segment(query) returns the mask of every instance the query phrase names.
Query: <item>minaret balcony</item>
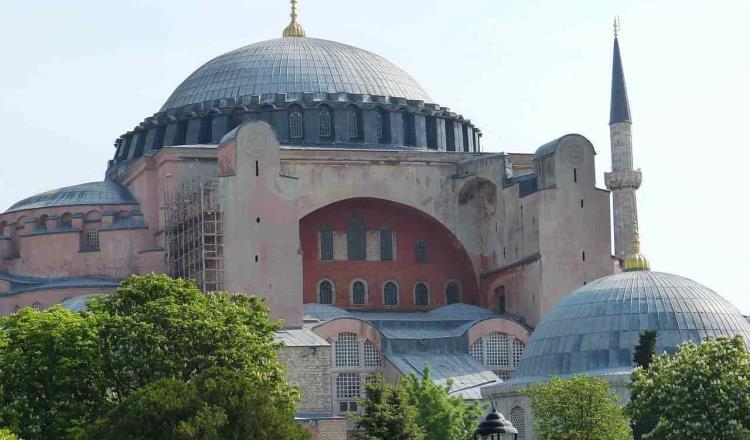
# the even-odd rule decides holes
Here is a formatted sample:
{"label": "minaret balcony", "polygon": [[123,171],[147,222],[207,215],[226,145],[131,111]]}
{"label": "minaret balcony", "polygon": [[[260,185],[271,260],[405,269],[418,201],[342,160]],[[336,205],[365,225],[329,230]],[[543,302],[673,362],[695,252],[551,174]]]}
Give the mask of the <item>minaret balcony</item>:
{"label": "minaret balcony", "polygon": [[618,171],[605,173],[605,181],[606,187],[610,190],[632,189],[636,190],[640,188],[642,181],[642,175],[640,170],[633,170],[629,171]]}

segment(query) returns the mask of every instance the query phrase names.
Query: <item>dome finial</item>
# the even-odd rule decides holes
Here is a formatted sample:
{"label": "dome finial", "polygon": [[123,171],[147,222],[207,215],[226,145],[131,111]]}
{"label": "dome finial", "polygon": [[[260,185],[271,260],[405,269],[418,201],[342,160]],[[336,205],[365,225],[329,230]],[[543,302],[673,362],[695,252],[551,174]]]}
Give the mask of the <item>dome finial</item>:
{"label": "dome finial", "polygon": [[638,223],[637,219],[634,214],[633,218],[632,245],[632,250],[630,255],[628,255],[624,263],[624,271],[650,271],[650,263],[640,251],[640,243]]}
{"label": "dome finial", "polygon": [[297,0],[291,0],[291,21],[289,25],[284,29],[283,33],[283,37],[306,37],[306,33],[302,25],[297,22],[297,17],[298,17],[296,8]]}

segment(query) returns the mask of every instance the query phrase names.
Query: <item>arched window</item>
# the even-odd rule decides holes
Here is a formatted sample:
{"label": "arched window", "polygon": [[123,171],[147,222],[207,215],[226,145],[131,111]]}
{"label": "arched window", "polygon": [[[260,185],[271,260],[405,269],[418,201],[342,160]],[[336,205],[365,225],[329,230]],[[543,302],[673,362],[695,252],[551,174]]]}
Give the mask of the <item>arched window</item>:
{"label": "arched window", "polygon": [[321,304],[329,304],[329,305],[333,304],[333,287],[331,281],[325,280],[319,283],[319,300]]}
{"label": "arched window", "polygon": [[382,366],[382,359],[381,355],[379,351],[371,341],[365,339],[364,346],[364,363],[365,367],[372,368],[378,368]]}
{"label": "arched window", "polygon": [[429,301],[429,293],[428,286],[424,283],[419,283],[415,284],[414,293],[414,305],[428,305]]}
{"label": "arched window", "polygon": [[427,255],[426,242],[423,240],[418,240],[415,244],[415,258],[417,263],[427,263]]}
{"label": "arched window", "polygon": [[0,237],[4,237],[8,235],[5,235],[10,233],[7,231],[6,230],[7,226],[7,222],[5,221],[0,221]]}
{"label": "arched window", "polygon": [[32,308],[38,312],[44,311],[43,310],[43,305],[39,302],[35,302],[32,304]]}
{"label": "arched window", "polygon": [[303,122],[302,113],[298,111],[295,111],[290,114],[289,119],[289,135],[290,139],[298,140],[303,138]]}
{"label": "arched window", "polygon": [[382,261],[393,261],[393,242],[392,231],[386,228],[382,228],[380,232],[380,255]]}
{"label": "arched window", "polygon": [[35,223],[34,230],[37,231],[46,231],[47,229],[48,215],[45,214],[40,216]]}
{"label": "arched window", "polygon": [[498,332],[494,332],[483,336],[476,340],[470,348],[470,355],[487,368],[493,371],[499,377],[504,380],[511,379],[518,366],[525,346],[521,341],[512,336]]}
{"label": "arched window", "polygon": [[398,286],[394,282],[390,281],[385,283],[383,290],[384,300],[385,305],[398,305]]}
{"label": "arched window", "polygon": [[9,257],[16,258],[20,256],[21,248],[20,241],[20,237],[25,226],[26,219],[23,215],[16,220],[15,225],[11,224],[10,227],[10,248]]}
{"label": "arched window", "polygon": [[67,229],[72,227],[72,215],[69,213],[65,213],[60,216],[60,217],[57,223],[57,228],[60,229]]}
{"label": "arched window", "polygon": [[366,240],[365,227],[363,219],[359,214],[353,214],[348,218],[347,237],[348,261],[366,261]]}
{"label": "arched window", "polygon": [[360,137],[360,120],[359,113],[358,109],[354,108],[350,108],[348,112],[349,136],[350,139],[354,140],[358,140]]}
{"label": "arched window", "polygon": [[511,410],[510,415],[512,425],[517,429],[518,433],[518,439],[525,439],[525,414],[524,410],[520,407],[516,406]]}
{"label": "arched window", "polygon": [[352,285],[352,304],[357,305],[362,305],[366,303],[366,288],[365,284],[361,281],[355,281]]}
{"label": "arched window", "polygon": [[458,282],[452,281],[447,284],[446,289],[446,304],[452,304],[460,302],[460,288]]}
{"label": "arched window", "polygon": [[320,256],[321,260],[330,261],[334,259],[333,238],[333,231],[329,227],[325,226],[320,230]]}
{"label": "arched window", "polygon": [[332,136],[332,123],[331,112],[325,108],[320,111],[319,116],[319,129],[320,133],[319,136],[325,140],[329,140]]}
{"label": "arched window", "polygon": [[101,215],[96,211],[91,211],[85,216],[83,225],[81,249],[85,251],[96,251],[100,249],[100,242],[99,233],[101,226]]}
{"label": "arched window", "polygon": [[338,368],[347,368],[358,367],[360,366],[359,353],[359,343],[356,334],[352,333],[339,333],[334,343],[334,365]]}

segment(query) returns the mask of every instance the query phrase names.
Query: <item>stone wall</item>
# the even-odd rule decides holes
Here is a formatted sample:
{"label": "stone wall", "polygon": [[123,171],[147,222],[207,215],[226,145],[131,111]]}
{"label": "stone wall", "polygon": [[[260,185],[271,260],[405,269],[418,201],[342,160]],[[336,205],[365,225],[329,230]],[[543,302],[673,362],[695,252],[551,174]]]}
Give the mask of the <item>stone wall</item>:
{"label": "stone wall", "polygon": [[325,347],[285,347],[279,354],[279,361],[284,364],[287,370],[287,382],[299,386],[303,395],[299,404],[299,412],[332,412],[332,407],[331,360],[331,346]]}

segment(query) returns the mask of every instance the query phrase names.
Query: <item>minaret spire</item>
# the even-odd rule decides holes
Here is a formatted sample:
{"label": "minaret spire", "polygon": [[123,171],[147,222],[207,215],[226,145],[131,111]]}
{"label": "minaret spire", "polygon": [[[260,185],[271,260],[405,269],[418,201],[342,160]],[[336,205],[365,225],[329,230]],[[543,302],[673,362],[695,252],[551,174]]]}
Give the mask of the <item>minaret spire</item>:
{"label": "minaret spire", "polygon": [[290,13],[291,20],[290,24],[284,29],[283,33],[283,37],[306,37],[306,33],[302,25],[297,22],[297,17],[298,17],[296,8],[297,0],[291,0],[291,15]]}
{"label": "minaret spire", "polygon": [[632,122],[619,44],[620,24],[616,17],[614,24],[614,40],[610,118],[610,128],[612,167],[612,171],[605,174],[605,182],[612,195],[615,256],[624,262],[631,253],[634,245],[634,234],[637,234],[637,215],[636,190],[641,186],[642,176],[640,170],[634,170],[633,163],[632,136],[631,128]]}

